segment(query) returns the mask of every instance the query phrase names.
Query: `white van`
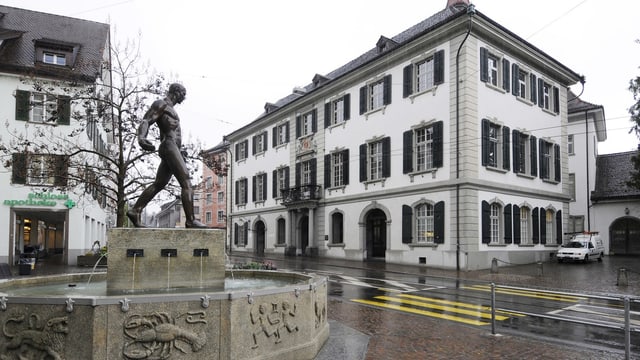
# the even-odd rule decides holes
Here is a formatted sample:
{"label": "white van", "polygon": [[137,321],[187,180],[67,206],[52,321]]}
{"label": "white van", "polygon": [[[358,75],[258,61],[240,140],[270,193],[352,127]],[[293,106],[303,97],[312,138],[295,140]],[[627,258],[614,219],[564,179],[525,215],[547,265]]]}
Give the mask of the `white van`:
{"label": "white van", "polygon": [[597,259],[600,263],[604,256],[604,247],[603,242],[598,232],[582,232],[574,235],[572,239],[568,243],[561,245],[556,255],[558,262],[563,262],[564,260],[583,261],[585,262],[591,259]]}

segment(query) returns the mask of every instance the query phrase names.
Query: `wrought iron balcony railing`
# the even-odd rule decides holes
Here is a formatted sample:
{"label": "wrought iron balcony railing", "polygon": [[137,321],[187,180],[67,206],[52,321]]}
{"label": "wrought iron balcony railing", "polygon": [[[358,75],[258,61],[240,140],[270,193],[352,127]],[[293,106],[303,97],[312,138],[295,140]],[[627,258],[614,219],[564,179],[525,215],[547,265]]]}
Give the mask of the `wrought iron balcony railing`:
{"label": "wrought iron balcony railing", "polygon": [[282,190],[283,199],[282,202],[285,205],[289,205],[301,202],[314,201],[318,201],[321,197],[321,185],[304,185],[302,186],[285,189]]}

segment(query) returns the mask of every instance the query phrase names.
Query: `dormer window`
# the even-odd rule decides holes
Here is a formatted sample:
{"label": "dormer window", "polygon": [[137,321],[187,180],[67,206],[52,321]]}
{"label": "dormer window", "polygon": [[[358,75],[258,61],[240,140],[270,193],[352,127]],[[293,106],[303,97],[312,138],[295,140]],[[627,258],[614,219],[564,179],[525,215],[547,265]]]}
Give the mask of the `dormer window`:
{"label": "dormer window", "polygon": [[66,56],[63,54],[51,52],[45,52],[47,51],[43,52],[43,57],[42,61],[47,64],[50,64],[64,66],[66,65]]}

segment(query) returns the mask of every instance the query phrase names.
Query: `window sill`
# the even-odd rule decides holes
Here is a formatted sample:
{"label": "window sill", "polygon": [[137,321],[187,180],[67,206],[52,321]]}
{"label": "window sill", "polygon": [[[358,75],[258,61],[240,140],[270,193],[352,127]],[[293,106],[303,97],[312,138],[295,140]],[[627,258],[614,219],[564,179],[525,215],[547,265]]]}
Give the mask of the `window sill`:
{"label": "window sill", "polygon": [[347,120],[346,120],[341,121],[341,122],[329,125],[327,129],[328,129],[330,133],[334,129],[340,128],[344,129],[346,126],[346,124]]}
{"label": "window sill", "polygon": [[339,243],[333,244],[331,243],[326,245],[330,248],[345,248],[345,244],[343,243]]}
{"label": "window sill", "polygon": [[501,168],[490,166],[485,166],[486,169],[492,171],[501,173],[505,173],[505,174],[509,172],[509,170],[506,170]]}
{"label": "window sill", "polygon": [[367,180],[363,182],[366,191],[370,185],[375,185],[378,183],[380,183],[382,188],[383,187],[385,186],[386,178],[380,178],[382,179],[371,180]]}
{"label": "window sill", "polygon": [[423,177],[426,175],[431,174],[431,176],[434,180],[435,179],[437,170],[437,168],[428,169],[428,170],[412,172],[408,173],[411,182],[414,182],[414,177],[420,176]]}
{"label": "window sill", "polygon": [[342,186],[333,187],[324,189],[327,190],[329,195],[333,195],[331,194],[335,192],[340,192],[344,194],[345,192],[346,185],[342,185]]}
{"label": "window sill", "polygon": [[519,246],[517,247],[522,247],[531,248],[535,247],[535,244],[515,244]]}
{"label": "window sill", "polygon": [[501,243],[497,244],[493,244],[489,243],[490,244],[485,244],[489,247],[507,247],[508,244]]}
{"label": "window sill", "polygon": [[432,96],[435,96],[437,91],[438,85],[435,85],[432,87],[412,94],[408,96],[413,104],[415,98],[428,93],[432,93]]}
{"label": "window sill", "polygon": [[276,151],[276,152],[281,148],[287,148],[288,142],[280,144],[279,144],[274,147],[274,148]]}
{"label": "window sill", "polygon": [[276,248],[285,248],[287,245],[284,243],[278,243],[273,246]]}
{"label": "window sill", "polygon": [[558,185],[560,182],[554,180],[548,179],[543,179],[541,180],[545,183],[553,184],[554,185]]}
{"label": "window sill", "polygon": [[408,244],[407,244],[411,249],[416,248],[437,248],[438,244],[432,243],[410,243]]}
{"label": "window sill", "polygon": [[541,108],[543,111],[544,112],[548,114],[553,116],[557,116],[558,114],[551,110],[545,108]]}
{"label": "window sill", "polygon": [[490,89],[494,90],[503,94],[506,94],[507,92],[507,91],[503,89],[503,88],[488,82],[485,82],[486,87],[490,88]]}
{"label": "window sill", "polygon": [[384,115],[387,105],[384,105],[380,107],[375,109],[369,110],[362,114],[363,115],[366,117],[364,118],[368,120],[369,116],[378,112],[380,112]]}
{"label": "window sill", "polygon": [[256,160],[259,157],[265,157],[265,152],[267,151],[260,151],[253,155]]}
{"label": "window sill", "polygon": [[517,97],[516,95],[517,100],[518,100],[523,103],[527,105],[532,106],[535,104],[529,100],[529,99],[521,97],[519,94]]}
{"label": "window sill", "polygon": [[535,179],[535,176],[530,175],[523,173],[516,173],[517,176],[520,177],[528,179]]}

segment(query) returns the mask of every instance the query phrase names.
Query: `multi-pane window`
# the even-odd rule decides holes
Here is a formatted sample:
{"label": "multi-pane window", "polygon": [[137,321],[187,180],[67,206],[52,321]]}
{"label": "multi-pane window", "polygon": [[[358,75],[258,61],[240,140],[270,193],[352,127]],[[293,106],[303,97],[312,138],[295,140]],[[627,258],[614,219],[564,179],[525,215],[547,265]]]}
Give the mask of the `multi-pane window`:
{"label": "multi-pane window", "polygon": [[485,119],[482,122],[482,165],[487,167],[498,168],[508,170],[510,167],[510,148],[509,144],[510,136],[510,131],[508,127],[497,124]]}
{"label": "multi-pane window", "polygon": [[236,190],[236,197],[235,201],[236,205],[243,205],[247,203],[247,184],[248,182],[246,178],[243,178],[236,181],[235,192]]}
{"label": "multi-pane window", "polygon": [[519,96],[524,99],[527,99],[529,94],[529,85],[528,87],[529,74],[525,71],[521,69],[517,72],[517,80],[518,96]]}
{"label": "multi-pane window", "polygon": [[345,94],[345,95],[325,103],[325,110],[324,127],[327,128],[330,126],[340,124],[350,119],[350,94]]}
{"label": "multi-pane window", "polygon": [[549,209],[550,210],[546,210],[545,217],[546,215],[545,224],[545,228],[547,243],[551,243],[554,238],[555,233],[554,235],[555,223],[554,224],[555,217],[555,213],[554,211]]}
{"label": "multi-pane window", "polygon": [[282,191],[287,189],[289,186],[289,167],[281,167],[273,171],[273,198],[282,198]]}
{"label": "multi-pane window", "polygon": [[213,197],[211,193],[207,193],[206,196],[206,204],[212,204],[213,202]]}
{"label": "multi-pane window", "polygon": [[373,141],[360,145],[360,182],[381,180],[390,176],[390,137],[386,137],[381,139]]}
{"label": "multi-pane window", "polygon": [[296,138],[299,138],[312,135],[317,131],[317,109],[313,109],[303,114],[298,114],[296,117]]}
{"label": "multi-pane window", "polygon": [[430,204],[420,204],[415,209],[415,226],[416,228],[415,237],[418,243],[434,243],[434,207]]}
{"label": "multi-pane window", "polygon": [[348,184],[349,151],[348,149],[340,151],[334,152],[325,156],[325,188],[331,188],[340,187]]}
{"label": "multi-pane window", "polygon": [[487,59],[488,73],[488,82],[494,86],[498,86],[499,62],[500,61],[497,56],[493,55],[494,54],[489,54]]}
{"label": "multi-pane window", "polygon": [[238,246],[245,246],[247,242],[248,238],[248,223],[244,222],[242,225],[238,224],[234,224],[235,236],[235,245]]}
{"label": "multi-pane window", "polygon": [[346,120],[345,119],[345,103],[343,98],[339,98],[341,99],[336,100],[331,103],[331,119],[332,124],[337,124],[341,123]]}
{"label": "multi-pane window", "polygon": [[391,75],[387,75],[382,78],[368,84],[360,88],[360,114],[379,109],[391,103]]}
{"label": "multi-pane window", "polygon": [[260,154],[266,151],[268,146],[267,141],[267,133],[266,131],[259,134],[253,136],[252,140],[253,146],[253,150],[252,155]]}
{"label": "multi-pane window", "polygon": [[58,65],[62,66],[66,65],[66,57],[64,54],[60,54],[51,52],[43,52],[43,62],[49,64]]}
{"label": "multi-pane window", "polygon": [[368,143],[367,167],[368,179],[371,180],[377,180],[382,178],[383,152],[382,142],[380,141]]}
{"label": "multi-pane window", "polygon": [[289,142],[289,122],[285,122],[274,127],[273,130],[273,145],[274,147],[279,146],[285,144]]}
{"label": "multi-pane window", "polygon": [[415,141],[416,147],[415,151],[416,161],[416,171],[422,171],[433,168],[433,151],[434,129],[433,127],[425,127],[427,128],[422,128],[415,131]]}
{"label": "multi-pane window", "polygon": [[205,189],[209,190],[213,188],[213,181],[212,177],[207,177],[205,180]]}
{"label": "multi-pane window", "polygon": [[205,214],[205,222],[208,224],[212,223],[212,213],[209,211],[208,210]]}
{"label": "multi-pane window", "polygon": [[542,96],[539,100],[540,102],[540,106],[546,110],[550,110],[551,103],[552,89],[551,85],[545,82],[542,82],[542,87],[541,92]]}
{"label": "multi-pane window", "polygon": [[413,94],[419,94],[427,91],[444,82],[444,50],[440,50],[430,55],[419,57],[403,69],[403,97],[407,97]]}
{"label": "multi-pane window", "polygon": [[248,156],[248,140],[245,140],[235,144],[237,145],[235,146],[236,154],[236,161],[240,161],[246,159]]}
{"label": "multi-pane window", "polygon": [[574,135],[573,134],[569,134],[571,135],[568,135],[567,144],[568,155],[574,155],[575,153]]}
{"label": "multi-pane window", "polygon": [[223,210],[218,210],[217,213],[217,222],[220,223],[224,222],[225,221],[225,217],[224,212]]}
{"label": "multi-pane window", "polygon": [[537,141],[536,137],[521,132],[517,130],[513,130],[512,138],[514,143],[513,146],[514,168],[514,172],[520,174],[524,174],[533,176],[537,176],[537,166],[536,162],[537,156],[536,151]]}
{"label": "multi-pane window", "polygon": [[576,199],[576,186],[575,181],[576,181],[574,173],[570,173],[569,176],[569,184],[570,190],[569,192],[571,196],[571,201],[575,201]]}
{"label": "multi-pane window", "polygon": [[528,207],[521,207],[520,210],[520,238],[521,244],[526,245],[530,244],[531,242],[530,228],[529,225],[531,213]]}
{"label": "multi-pane window", "polygon": [[552,180],[559,182],[561,179],[560,148],[558,144],[554,144],[550,142],[540,139],[539,144],[540,177],[543,179]]}
{"label": "multi-pane window", "polygon": [[501,209],[500,205],[496,203],[492,203],[490,206],[490,244],[500,244],[500,217]]}
{"label": "multi-pane window", "polygon": [[224,202],[224,197],[225,193],[221,191],[217,193],[217,200],[219,204],[225,203]]}
{"label": "multi-pane window", "polygon": [[225,177],[222,175],[218,175],[218,185],[222,185],[221,186],[225,184]]}
{"label": "multi-pane window", "polygon": [[50,94],[36,93],[20,90],[16,90],[15,94],[16,100],[16,105],[15,112],[16,120],[27,121],[31,121],[41,123],[51,123],[61,125],[70,125],[70,98],[66,96],[58,96]]}
{"label": "multi-pane window", "polygon": [[305,161],[301,163],[301,174],[300,172],[301,177],[301,181],[300,185],[308,185],[312,184],[312,166],[311,161]]}
{"label": "multi-pane window", "polygon": [[344,235],[344,218],[343,214],[339,212],[336,212],[331,215],[331,223],[332,235],[331,244],[342,244],[344,241],[343,237]]}
{"label": "multi-pane window", "polygon": [[281,218],[279,218],[277,222],[277,243],[280,244],[285,244],[286,238],[286,223],[285,219]]}
{"label": "multi-pane window", "polygon": [[253,201],[258,202],[265,201],[267,197],[267,178],[266,173],[261,173],[253,176]]}
{"label": "multi-pane window", "polygon": [[505,91],[509,91],[510,85],[510,62],[501,55],[497,54],[486,48],[482,47],[480,49],[480,76],[481,80],[495,88],[500,88]]}
{"label": "multi-pane window", "polygon": [[439,121],[427,126],[423,126],[403,133],[403,173],[422,172],[431,170],[442,166],[442,131],[443,123]]}
{"label": "multi-pane window", "polygon": [[538,103],[539,107],[550,112],[559,113],[559,88],[546,81],[543,79],[538,79]]}
{"label": "multi-pane window", "polygon": [[47,155],[32,155],[28,157],[27,178],[27,184],[32,185],[54,185],[56,168],[55,158]]}

